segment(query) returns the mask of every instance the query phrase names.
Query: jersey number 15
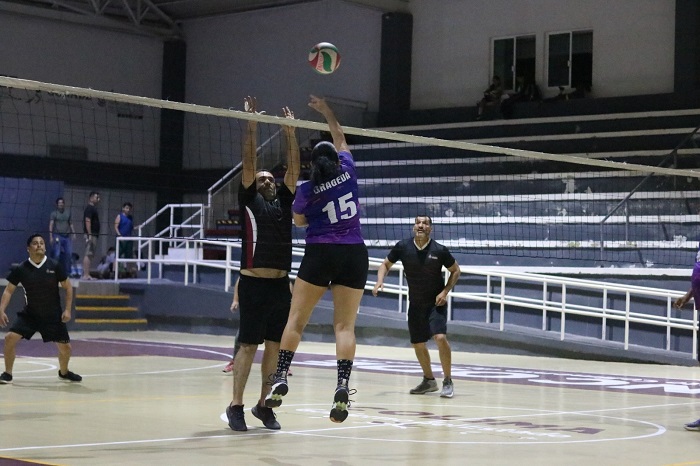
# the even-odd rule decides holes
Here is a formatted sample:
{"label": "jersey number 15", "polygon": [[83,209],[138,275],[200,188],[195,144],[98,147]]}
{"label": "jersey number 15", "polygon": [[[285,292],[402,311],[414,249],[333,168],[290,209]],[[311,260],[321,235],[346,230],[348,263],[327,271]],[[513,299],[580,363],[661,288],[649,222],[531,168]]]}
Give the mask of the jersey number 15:
{"label": "jersey number 15", "polygon": [[[338,211],[340,214],[340,219],[346,220],[354,217],[357,213],[357,205],[352,199],[353,193],[348,193],[337,199],[338,207]],[[322,211],[327,213],[330,223],[335,225],[339,220],[336,211],[335,201],[329,201],[322,210]]]}

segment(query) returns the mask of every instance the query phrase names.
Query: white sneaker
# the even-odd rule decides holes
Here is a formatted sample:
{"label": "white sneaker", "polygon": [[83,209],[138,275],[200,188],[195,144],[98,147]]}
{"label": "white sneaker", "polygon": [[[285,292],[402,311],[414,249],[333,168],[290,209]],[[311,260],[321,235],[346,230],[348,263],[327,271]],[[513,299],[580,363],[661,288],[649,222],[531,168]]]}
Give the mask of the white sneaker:
{"label": "white sneaker", "polygon": [[452,381],[451,378],[445,378],[443,382],[442,391],[441,389],[440,397],[447,398],[452,398],[454,394],[454,386]]}

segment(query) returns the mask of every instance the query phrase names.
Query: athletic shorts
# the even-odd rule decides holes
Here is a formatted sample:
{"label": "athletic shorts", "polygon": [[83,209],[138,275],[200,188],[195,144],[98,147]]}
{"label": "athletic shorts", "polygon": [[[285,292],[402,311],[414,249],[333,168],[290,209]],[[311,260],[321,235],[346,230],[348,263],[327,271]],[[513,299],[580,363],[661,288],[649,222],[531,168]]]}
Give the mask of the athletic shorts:
{"label": "athletic shorts", "polygon": [[288,319],[291,301],[290,283],[288,277],[273,279],[260,278],[241,275],[239,285],[239,308],[240,320],[238,341],[243,344],[260,344],[267,340],[279,343]]}
{"label": "athletic shorts", "polygon": [[[50,321],[30,315],[25,312],[19,312],[15,321],[9,331],[19,334],[26,340],[30,340],[36,332],[40,332],[43,342],[70,343],[70,339],[66,324],[59,319]],[[63,311],[59,311],[59,317]]]}
{"label": "athletic shorts", "polygon": [[91,258],[95,255],[97,244],[97,236],[93,235],[91,235],[89,239],[86,239],[85,250],[84,255]]}
{"label": "athletic shorts", "polygon": [[298,277],[311,284],[324,287],[331,285],[340,285],[355,289],[364,289],[368,273],[368,252],[365,244],[307,244],[298,273]]}
{"label": "athletic shorts", "polygon": [[408,313],[408,325],[411,344],[425,343],[435,335],[447,333],[447,306],[436,306],[432,304],[423,305],[410,303]]}

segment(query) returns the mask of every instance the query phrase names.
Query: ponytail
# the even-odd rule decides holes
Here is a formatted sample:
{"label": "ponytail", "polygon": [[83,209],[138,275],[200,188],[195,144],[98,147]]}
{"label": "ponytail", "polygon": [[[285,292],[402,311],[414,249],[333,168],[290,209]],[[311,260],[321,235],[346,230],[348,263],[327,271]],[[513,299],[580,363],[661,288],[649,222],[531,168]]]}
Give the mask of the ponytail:
{"label": "ponytail", "polygon": [[312,163],[310,177],[314,184],[318,185],[337,177],[341,172],[338,162],[339,159],[337,151],[332,143],[324,141],[317,144],[312,151]]}

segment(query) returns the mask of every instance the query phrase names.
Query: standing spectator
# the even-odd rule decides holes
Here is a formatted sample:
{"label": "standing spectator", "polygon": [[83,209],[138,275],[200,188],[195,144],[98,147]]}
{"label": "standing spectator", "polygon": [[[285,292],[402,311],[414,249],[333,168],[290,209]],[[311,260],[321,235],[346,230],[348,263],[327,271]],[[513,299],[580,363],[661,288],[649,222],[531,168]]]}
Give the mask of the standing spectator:
{"label": "standing spectator", "polygon": [[329,417],[332,422],[341,423],[348,417],[349,381],[356,350],[355,321],[366,281],[368,266],[368,253],[361,231],[358,186],[355,164],[346,142],[342,128],[333,112],[324,99],[311,95],[309,106],[323,115],[328,124],[333,142],[319,142],[312,150],[311,180],[300,184],[293,205],[294,221],[297,226],[306,226],[306,248],[294,287],[289,319],[281,340],[276,373],[270,392],[265,399],[266,407],[281,406],[283,396],[288,392],[287,376],[289,368],[313,309],[329,286],[333,295],[337,367],[337,384]]}
{"label": "standing spectator", "polygon": [[[46,257],[46,247],[44,238],[37,233],[27,238],[27,251],[30,257],[11,271],[7,278],[8,283],[0,299],[0,327],[4,328],[10,323],[6,311],[12,296],[20,282],[24,288],[25,308],[17,314],[16,320],[5,337],[4,344],[4,354],[5,370],[0,376],[0,384],[10,384],[13,380],[12,372],[16,354],[16,345],[23,338],[29,340],[36,332],[40,333],[44,342],[56,342],[58,349],[59,368],[58,379],[69,382],[80,382],[82,377],[68,370],[71,351],[70,338],[65,324],[71,320],[73,292],[71,283],[62,267],[52,260]],[[65,289],[65,305],[62,312],[58,283]]]}
{"label": "standing spectator", "polygon": [[66,210],[64,198],[60,197],[56,199],[56,209],[51,213],[49,225],[49,234],[51,238],[51,258],[58,262],[64,269],[67,275],[70,275],[72,252],[72,236],[75,232],[72,221],[70,212]]}
{"label": "standing spectator", "polygon": [[[244,136],[242,160],[243,170],[238,196],[242,226],[241,239],[241,260],[240,281],[238,287],[240,312],[239,336],[240,348],[236,355],[233,370],[233,394],[231,403],[226,410],[229,426],[233,431],[247,431],[247,426],[244,417],[243,394],[258,345],[264,343],[261,371],[260,398],[250,412],[269,429],[281,429],[272,409],[264,405],[263,401],[268,388],[267,384],[275,369],[275,360],[289,312],[291,297],[288,274],[291,269],[292,249],[292,216],[291,209],[300,169],[300,154],[294,126],[283,126],[287,149],[287,167],[283,182],[278,189],[273,175],[268,171],[259,171],[256,166],[257,150],[257,121],[249,120]],[[245,100],[245,110],[256,114],[256,100],[248,96]],[[283,110],[286,118],[293,119],[293,114],[286,106]]]}
{"label": "standing spectator", "polygon": [[89,196],[88,205],[84,208],[83,223],[85,238],[85,249],[83,261],[83,275],[81,278],[85,280],[91,280],[90,271],[92,257],[95,256],[100,229],[99,215],[96,206],[100,200],[100,195],[97,191],[92,191]]}
{"label": "standing spectator", "polygon": [[486,106],[493,106],[500,105],[503,90],[500,77],[498,76],[493,76],[491,84],[484,92],[482,99],[478,103],[477,101],[478,113],[477,120],[481,120]]}
{"label": "standing spectator", "polygon": [[[117,215],[114,221],[114,228],[116,236],[131,237],[133,234],[134,224],[132,214],[133,205],[129,202],[125,202],[122,207],[122,211]],[[118,243],[119,251],[119,258],[133,259],[133,241],[122,241]],[[121,267],[126,269],[130,272],[134,270],[134,268],[131,263],[127,263],[126,267]]]}
{"label": "standing spectator", "polygon": [[[432,336],[437,345],[444,376],[441,397],[452,398],[454,391],[451,375],[451,349],[446,336],[447,310],[446,303],[448,294],[456,284],[460,274],[459,266],[447,248],[431,239],[432,221],[430,216],[416,216],[413,230],[414,238],[402,240],[395,245],[378,269],[378,278],[373,290],[374,296],[383,286],[385,275],[395,262],[402,261],[409,288],[408,326],[411,342],[423,373],[423,379],[419,385],[410,390],[410,394],[422,394],[439,390],[433,373],[426,343]],[[447,284],[443,283],[442,266],[447,268],[450,274]]]}

